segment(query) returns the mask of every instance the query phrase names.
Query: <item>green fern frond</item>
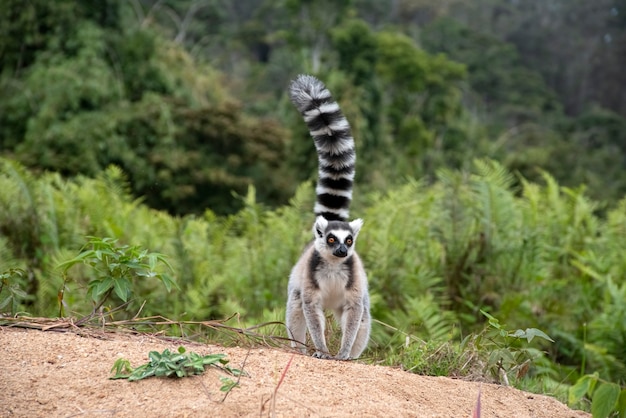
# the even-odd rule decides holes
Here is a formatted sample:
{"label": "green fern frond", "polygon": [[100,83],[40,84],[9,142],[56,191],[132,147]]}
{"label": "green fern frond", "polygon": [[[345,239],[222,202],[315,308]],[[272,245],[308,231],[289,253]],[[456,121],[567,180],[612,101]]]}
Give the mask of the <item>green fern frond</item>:
{"label": "green fern frond", "polygon": [[11,269],[24,269],[25,265],[24,260],[16,257],[13,253],[12,249],[12,245],[6,237],[0,235],[0,272],[2,272]]}
{"label": "green fern frond", "polygon": [[498,163],[490,161],[476,160],[475,162],[482,175],[473,177],[472,188],[474,198],[473,203],[477,218],[481,226],[481,230],[489,244],[494,239],[507,239],[511,236],[510,231],[519,229],[519,214],[512,188],[514,177]]}
{"label": "green fern frond", "polygon": [[493,160],[483,159],[475,159],[473,162],[478,178],[505,190],[511,190],[516,181],[515,176],[507,169],[498,162]]}
{"label": "green fern frond", "polygon": [[25,207],[33,208],[35,200],[36,192],[33,188],[35,184],[34,176],[22,165],[15,161],[9,160],[4,158],[0,158],[0,174],[13,182],[20,197],[19,202]]}
{"label": "green fern frond", "polygon": [[458,321],[454,313],[446,310],[436,303],[432,294],[427,293],[419,297],[413,297],[408,299],[407,304],[406,313],[398,318],[400,321],[389,318],[391,324],[406,332],[416,335],[426,340],[443,341],[453,339],[458,330],[457,325]]}
{"label": "green fern frond", "polygon": [[130,197],[132,192],[129,180],[127,176],[119,166],[113,165],[109,165],[106,169],[97,176],[97,179],[102,180],[104,186],[118,196],[123,197]]}

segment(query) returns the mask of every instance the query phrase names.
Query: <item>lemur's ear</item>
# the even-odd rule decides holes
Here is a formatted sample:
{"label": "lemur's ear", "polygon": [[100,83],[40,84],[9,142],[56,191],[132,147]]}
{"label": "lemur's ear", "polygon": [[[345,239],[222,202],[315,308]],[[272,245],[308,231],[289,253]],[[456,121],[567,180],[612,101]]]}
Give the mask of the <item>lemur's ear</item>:
{"label": "lemur's ear", "polygon": [[318,216],[313,226],[313,233],[315,237],[323,237],[325,231],[328,225],[328,221],[322,216]]}
{"label": "lemur's ear", "polygon": [[355,220],[349,223],[355,237],[357,236],[363,224],[364,223],[362,219],[358,218],[360,219],[355,219]]}

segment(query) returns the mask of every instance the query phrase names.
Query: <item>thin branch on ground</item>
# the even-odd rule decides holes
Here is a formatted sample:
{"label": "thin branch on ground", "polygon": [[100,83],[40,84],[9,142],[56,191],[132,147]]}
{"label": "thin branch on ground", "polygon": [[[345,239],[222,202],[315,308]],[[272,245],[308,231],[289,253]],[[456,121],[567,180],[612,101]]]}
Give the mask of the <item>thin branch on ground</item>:
{"label": "thin branch on ground", "polygon": [[[265,334],[261,332],[262,328],[270,326],[279,326],[284,327],[284,322],[274,321],[243,328],[232,326],[226,323],[234,317],[232,316],[223,320],[195,321],[179,321],[171,320],[162,316],[152,316],[112,321],[105,321],[117,308],[105,314],[97,314],[93,313],[77,320],[71,317],[65,318],[45,318],[24,316],[8,317],[0,317],[0,326],[5,326],[34,329],[45,331],[88,333],[97,329],[102,332],[126,332],[137,334],[149,335],[163,339],[172,339],[196,342],[205,336],[196,334],[195,338],[185,337],[172,337],[175,333],[180,335],[180,329],[195,328],[202,330],[219,332],[222,339],[221,343],[228,342],[233,345],[239,345],[275,347],[287,347],[291,339],[279,335]],[[171,335],[163,335],[169,330]]]}

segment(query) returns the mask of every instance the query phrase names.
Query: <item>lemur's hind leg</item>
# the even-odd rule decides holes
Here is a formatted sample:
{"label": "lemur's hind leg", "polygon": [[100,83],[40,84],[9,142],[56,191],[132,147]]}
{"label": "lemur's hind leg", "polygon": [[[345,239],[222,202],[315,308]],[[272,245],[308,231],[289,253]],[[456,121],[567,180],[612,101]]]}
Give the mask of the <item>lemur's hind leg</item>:
{"label": "lemur's hind leg", "polygon": [[286,309],[286,324],[288,336],[292,341],[290,343],[293,348],[297,348],[304,353],[307,351],[305,343],[306,343],[306,336],[307,326],[302,307],[301,291],[297,290],[292,290],[288,296],[288,301]]}
{"label": "lemur's hind leg", "polygon": [[368,309],[364,307],[363,315],[361,319],[356,338],[352,347],[350,354],[350,358],[354,359],[360,357],[360,356],[367,346],[369,341],[371,325],[371,317]]}

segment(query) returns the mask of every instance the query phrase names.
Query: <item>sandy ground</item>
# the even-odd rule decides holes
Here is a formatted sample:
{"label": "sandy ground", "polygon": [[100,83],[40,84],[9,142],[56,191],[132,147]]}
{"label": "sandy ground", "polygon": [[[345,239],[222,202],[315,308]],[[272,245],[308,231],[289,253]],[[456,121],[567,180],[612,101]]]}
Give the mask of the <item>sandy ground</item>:
{"label": "sandy ground", "polygon": [[[193,343],[182,344],[189,350],[202,354],[226,353],[233,368],[240,368],[245,359],[246,377],[241,377],[240,385],[226,397],[219,391],[221,371],[209,369],[203,374],[189,378],[151,378],[135,382],[109,379],[111,367],[118,357],[128,358],[134,367],[147,362],[149,351],[176,350],[179,344],[169,343],[153,336],[106,333],[97,338],[81,336],[71,332],[42,331],[0,326],[0,417],[295,417],[471,417],[480,387],[482,417],[590,417],[587,413],[572,410],[551,397],[526,393],[509,387],[437,377],[425,377],[386,367],[318,359],[293,354],[285,350],[229,348]],[[292,361],[277,392],[277,384],[292,357]]]}

